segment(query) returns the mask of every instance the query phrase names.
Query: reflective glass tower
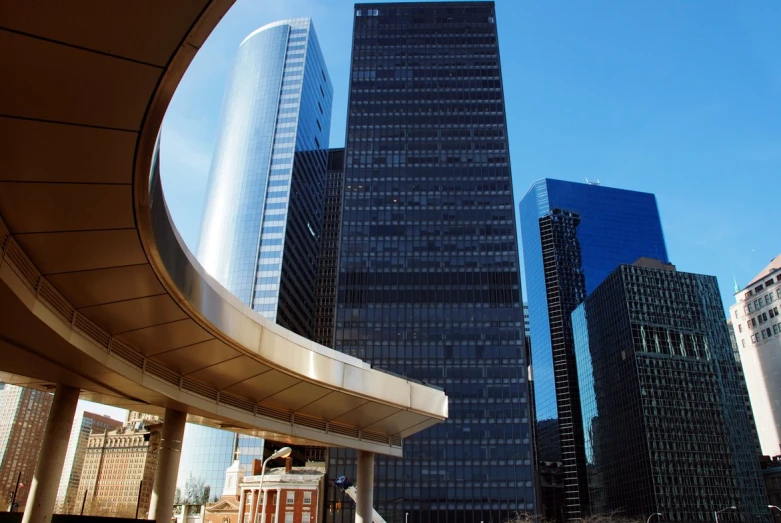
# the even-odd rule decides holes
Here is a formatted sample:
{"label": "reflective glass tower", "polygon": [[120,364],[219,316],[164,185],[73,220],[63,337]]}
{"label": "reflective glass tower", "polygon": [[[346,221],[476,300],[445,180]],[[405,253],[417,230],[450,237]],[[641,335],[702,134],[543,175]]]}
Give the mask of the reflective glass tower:
{"label": "reflective glass tower", "polygon": [[[303,18],[271,23],[251,33],[239,47],[227,85],[211,168],[197,257],[210,274],[247,305],[280,325],[311,339],[314,325],[315,284],[325,186],[333,89],[311,20]],[[237,449],[243,465],[250,471],[252,459],[261,457],[263,446],[260,439],[207,428],[187,425],[178,483],[182,486],[190,474],[203,477],[213,492],[221,493],[226,469],[230,464]]]}
{"label": "reflective glass tower", "polygon": [[713,512],[735,505],[737,511],[725,510],[718,518],[723,521],[767,522],[771,519],[748,412],[745,406],[743,379],[731,347],[716,277],[675,271],[674,266],[642,258],[631,265],[621,265],[598,286],[572,314],[584,428],[590,502],[593,513],[607,514],[617,510],[640,518],[659,511],[662,521],[677,522],[713,521]]}
{"label": "reflective glass tower", "polygon": [[[543,179],[534,183],[520,203],[523,250],[530,321],[538,457],[551,480],[541,486],[545,516],[560,520],[578,518],[588,506],[580,404],[570,314],[620,263],[630,263],[642,256],[668,261],[655,195],[594,185]],[[560,470],[562,475],[548,474],[552,470]],[[550,468],[550,463],[561,463],[560,467]]]}
{"label": "reflective glass tower", "polygon": [[333,90],[313,26],[309,19],[295,19],[272,23],[253,32],[240,45],[227,88],[211,168],[198,257],[208,272],[236,296],[265,316],[302,335],[312,338],[314,311],[314,293],[328,149]]}
{"label": "reflective glass tower", "polygon": [[[375,508],[387,521],[396,523],[503,522],[514,512],[534,512],[528,394],[516,229],[494,2],[438,2],[434,3],[356,4],[355,11],[336,311],[335,348],[370,362],[373,366],[442,387],[449,396],[449,420],[404,441],[404,459],[377,459],[375,478]],[[329,474],[355,478],[354,456],[342,451],[329,453]],[[354,514],[339,492],[330,491],[329,519],[351,523]],[[369,413],[372,420],[382,420],[383,412]]]}

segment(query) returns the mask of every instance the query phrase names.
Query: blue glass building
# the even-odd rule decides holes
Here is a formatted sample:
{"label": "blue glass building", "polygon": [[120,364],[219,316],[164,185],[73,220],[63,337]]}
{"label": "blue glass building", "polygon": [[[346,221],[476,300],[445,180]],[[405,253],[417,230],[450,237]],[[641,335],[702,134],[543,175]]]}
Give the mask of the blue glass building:
{"label": "blue glass building", "polygon": [[[529,407],[517,238],[494,2],[428,2],[355,5],[337,292],[334,348],[370,362],[373,366],[442,387],[449,397],[449,420],[404,440],[404,460],[377,456],[375,476],[375,508],[390,523],[504,522],[516,512],[535,512]],[[351,451],[329,451],[329,475],[355,477],[355,459]],[[353,522],[353,513],[343,494],[330,487],[328,522]],[[380,420],[382,412],[368,414]]]}
{"label": "blue glass building", "polygon": [[[559,484],[543,485],[542,496],[546,516],[561,520],[581,517],[588,505],[582,425],[570,314],[619,264],[634,262],[639,256],[668,261],[655,195],[594,185],[544,179],[534,183],[520,203],[521,228],[530,321],[531,355],[534,378],[537,453],[539,462],[561,463],[562,476]],[[555,492],[559,487],[564,493]]]}
{"label": "blue glass building", "polygon": [[581,403],[591,512],[604,515],[616,511],[635,517],[661,512],[661,522],[712,522],[713,513],[734,505],[738,510],[725,510],[718,518],[723,521],[768,522],[771,518],[754,444],[753,423],[746,408],[743,377],[732,350],[716,277],[675,271],[674,266],[642,258],[631,265],[621,265],[598,286],[572,314]]}
{"label": "blue glass building", "polygon": [[[315,312],[315,288],[325,186],[333,89],[311,19],[301,18],[271,23],[253,32],[240,44],[227,85],[211,168],[197,257],[208,272],[242,301],[271,320],[301,335],[312,338]],[[190,474],[202,477],[219,496],[227,469],[238,446],[240,460],[249,471],[253,459],[262,457],[263,440],[205,427],[187,426],[178,483],[182,486]]]}
{"label": "blue glass building", "polygon": [[197,258],[208,272],[237,297],[268,318],[311,339],[314,314],[314,292],[324,196],[333,89],[311,20],[304,18],[268,24],[249,35],[240,45],[227,88],[212,163]]}

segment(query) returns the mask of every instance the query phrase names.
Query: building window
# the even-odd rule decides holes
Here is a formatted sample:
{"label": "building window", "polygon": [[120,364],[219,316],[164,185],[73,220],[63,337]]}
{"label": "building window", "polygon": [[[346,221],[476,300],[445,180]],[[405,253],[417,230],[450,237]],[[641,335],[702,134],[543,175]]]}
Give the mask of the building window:
{"label": "building window", "polygon": [[740,333],[742,333],[742,325],[740,324],[739,323],[738,328]]}
{"label": "building window", "polygon": [[289,504],[294,504],[295,500],[295,491],[288,491],[286,495],[286,503]]}
{"label": "building window", "polygon": [[741,339],[742,347],[745,347],[746,346],[745,339]]}
{"label": "building window", "polygon": [[292,512],[286,512],[285,515],[285,523],[293,523],[294,519],[294,513]]}
{"label": "building window", "polygon": [[305,505],[311,504],[312,495],[311,492],[307,491],[308,492],[304,492],[303,499],[303,504],[307,504]]}

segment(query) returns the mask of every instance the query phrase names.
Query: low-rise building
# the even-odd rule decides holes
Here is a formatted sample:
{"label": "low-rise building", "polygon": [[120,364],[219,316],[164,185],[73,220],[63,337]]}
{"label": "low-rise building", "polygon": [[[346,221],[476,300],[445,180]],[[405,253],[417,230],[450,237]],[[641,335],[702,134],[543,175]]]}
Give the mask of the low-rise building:
{"label": "low-rise building", "polygon": [[322,519],[321,508],[324,490],[325,462],[310,462],[302,467],[292,467],[292,460],[288,458],[285,467],[267,469],[263,481],[261,494],[260,460],[256,460],[252,475],[244,477],[245,471],[237,459],[226,472],[225,486],[220,501],[207,506],[204,511],[204,523],[319,523]]}

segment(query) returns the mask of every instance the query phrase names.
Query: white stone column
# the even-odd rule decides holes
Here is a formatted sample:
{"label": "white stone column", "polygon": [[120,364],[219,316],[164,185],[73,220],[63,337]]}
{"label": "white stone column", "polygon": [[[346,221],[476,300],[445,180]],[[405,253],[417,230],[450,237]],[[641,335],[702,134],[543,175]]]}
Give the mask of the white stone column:
{"label": "white stone column", "polygon": [[251,493],[251,497],[250,514],[249,523],[254,523],[257,515],[258,499],[259,498],[257,489],[253,489]]}
{"label": "white stone column", "polygon": [[43,439],[22,521],[24,523],[43,523],[51,521],[73,421],[80,392],[80,389],[61,384],[57,384],[53,401],[44,432]]}
{"label": "white stone column", "polygon": [[241,491],[239,505],[239,512],[238,523],[244,523],[245,510],[246,500],[246,490],[242,488]]}
{"label": "white stone column", "polygon": [[157,523],[170,523],[173,511],[173,503],[181,453],[182,443],[186,419],[186,413],[171,409],[166,409],[163,422],[162,437],[158,454],[158,459],[149,512]]}
{"label": "white stone column", "polygon": [[373,515],[373,499],[374,477],[374,456],[373,452],[358,450],[357,474],[356,485],[357,496],[355,518],[355,523],[372,523]]}
{"label": "white stone column", "polygon": [[265,523],[266,517],[266,510],[268,495],[268,491],[265,487],[261,493],[261,516],[260,523]]}

